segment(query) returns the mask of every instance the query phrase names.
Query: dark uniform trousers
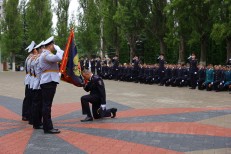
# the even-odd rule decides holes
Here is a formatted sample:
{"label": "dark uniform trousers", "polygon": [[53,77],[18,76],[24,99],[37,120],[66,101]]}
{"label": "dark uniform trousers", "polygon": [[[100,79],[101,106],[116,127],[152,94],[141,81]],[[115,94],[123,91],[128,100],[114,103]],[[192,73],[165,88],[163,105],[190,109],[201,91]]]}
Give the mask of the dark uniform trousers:
{"label": "dark uniform trousers", "polygon": [[51,109],[54,96],[56,91],[57,83],[55,82],[48,82],[50,83],[46,83],[41,85],[40,86],[42,90],[42,107],[43,123],[43,129],[45,130],[49,130],[53,129],[53,124],[51,118]]}
{"label": "dark uniform trousers", "polygon": [[205,82],[205,79],[198,79],[197,84],[198,82],[198,89],[200,90],[204,90],[205,88],[206,87],[202,84]]}
{"label": "dark uniform trousers", "polygon": [[22,117],[27,117],[25,118],[30,119],[30,113],[31,99],[31,90],[29,89],[29,85],[26,85],[25,88],[25,97],[23,101],[22,110]]}
{"label": "dark uniform trousers", "polygon": [[32,102],[32,112],[33,126],[36,127],[41,126],[42,124],[42,93],[41,89],[37,89],[39,90],[34,90],[32,91],[33,95]]}
{"label": "dark uniform trousers", "polygon": [[191,83],[191,87],[195,88],[197,85],[197,74],[194,73],[196,72],[190,72]]}
{"label": "dark uniform trousers", "polygon": [[[93,116],[96,120],[97,119],[101,118],[100,114],[96,111],[100,108],[101,105],[99,96],[95,95],[89,95],[91,94],[83,96],[81,98],[81,102],[83,115],[88,115],[86,116],[92,117],[90,109],[89,102],[92,104],[92,110]],[[111,111],[109,108],[108,111],[107,109],[104,117],[110,117],[111,115]]]}

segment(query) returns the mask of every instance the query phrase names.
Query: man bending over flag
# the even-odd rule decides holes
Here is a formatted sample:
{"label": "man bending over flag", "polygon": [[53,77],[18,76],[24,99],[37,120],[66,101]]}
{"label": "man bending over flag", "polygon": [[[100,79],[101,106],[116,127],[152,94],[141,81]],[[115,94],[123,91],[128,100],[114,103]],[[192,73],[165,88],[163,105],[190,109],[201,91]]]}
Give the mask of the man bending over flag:
{"label": "man bending over flag", "polygon": [[[116,115],[117,109],[115,108],[113,108],[106,110],[106,97],[105,86],[103,80],[98,75],[94,75],[90,70],[86,70],[86,69],[82,71],[82,75],[84,78],[84,79],[88,81],[84,86],[84,90],[88,92],[90,91],[90,94],[81,97],[81,99],[82,111],[84,115],[86,115],[88,116],[84,119],[80,121],[82,122],[93,121],[93,118],[94,116],[94,119],[97,119],[105,117],[109,117],[114,118]],[[92,109],[93,116],[92,118],[91,110],[90,112],[89,101],[92,105]]]}
{"label": "man bending over flag", "polygon": [[[93,121],[93,117],[96,119],[98,119],[104,117],[109,117],[114,118],[116,115],[117,109],[113,108],[106,110],[106,96],[104,83],[102,79],[98,76],[93,74],[91,71],[87,70],[82,70],[82,72],[81,73],[81,68],[77,51],[74,40],[74,34],[73,30],[71,30],[66,47],[63,58],[60,68],[61,75],[61,79],[78,87],[84,87],[85,92],[86,91],[91,93],[89,94],[81,97],[81,102],[83,114],[85,114],[88,116],[84,119],[80,121],[82,122]],[[92,105],[92,108],[93,116],[92,115],[90,110],[89,101]],[[84,84],[83,77],[85,81],[85,83]]]}

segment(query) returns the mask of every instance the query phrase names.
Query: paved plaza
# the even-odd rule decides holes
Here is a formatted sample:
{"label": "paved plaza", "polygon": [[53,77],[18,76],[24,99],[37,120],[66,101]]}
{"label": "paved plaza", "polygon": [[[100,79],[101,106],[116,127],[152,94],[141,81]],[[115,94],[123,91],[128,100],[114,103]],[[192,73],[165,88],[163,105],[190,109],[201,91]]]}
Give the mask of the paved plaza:
{"label": "paved plaza", "polygon": [[81,113],[80,97],[87,93],[82,89],[63,82],[58,85],[52,109],[52,114],[54,126],[60,129],[61,133],[56,135],[44,134],[42,130],[34,130],[32,126],[21,120],[22,101],[24,97],[24,87],[23,83],[25,74],[24,72],[0,72],[0,154],[18,154],[22,153],[29,154],[69,154],[84,153],[115,154],[127,153],[154,154],[231,154],[231,95],[227,92],[212,92],[193,90],[187,88],[167,87],[163,87],[156,85],[149,85],[105,80],[106,91],[107,95],[107,107],[114,107],[118,108],[118,113],[116,119],[107,118],[81,124],[80,119],[85,118]]}

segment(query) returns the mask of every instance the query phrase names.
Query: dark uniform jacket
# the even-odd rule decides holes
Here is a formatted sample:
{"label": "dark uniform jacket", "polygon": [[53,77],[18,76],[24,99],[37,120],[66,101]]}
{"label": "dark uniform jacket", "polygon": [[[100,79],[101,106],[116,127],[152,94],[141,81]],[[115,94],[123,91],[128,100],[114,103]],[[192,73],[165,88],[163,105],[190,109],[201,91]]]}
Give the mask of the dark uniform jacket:
{"label": "dark uniform jacket", "polygon": [[198,67],[197,66],[198,62],[197,59],[192,60],[194,59],[189,59],[190,65],[190,73],[193,73],[198,71]]}
{"label": "dark uniform jacket", "polygon": [[214,70],[214,81],[222,81],[224,77],[223,74],[224,73],[220,70]]}
{"label": "dark uniform jacket", "polygon": [[90,95],[93,95],[99,98],[100,102],[100,104],[106,104],[106,97],[105,86],[103,81],[102,78],[101,78],[97,75],[93,75],[90,80],[84,88],[84,90],[88,92],[90,91]]}

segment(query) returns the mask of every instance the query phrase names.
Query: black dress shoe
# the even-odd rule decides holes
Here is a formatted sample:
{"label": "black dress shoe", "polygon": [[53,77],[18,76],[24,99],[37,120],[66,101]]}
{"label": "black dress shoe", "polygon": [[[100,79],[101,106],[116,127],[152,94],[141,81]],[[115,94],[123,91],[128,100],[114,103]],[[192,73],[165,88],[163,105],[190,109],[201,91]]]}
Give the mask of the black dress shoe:
{"label": "black dress shoe", "polygon": [[196,89],[196,87],[190,87],[192,88],[188,88],[191,89]]}
{"label": "black dress shoe", "polygon": [[39,126],[33,126],[34,129],[43,129],[43,126],[41,125]]}
{"label": "black dress shoe", "polygon": [[88,117],[88,116],[84,119],[80,121],[83,122],[93,121],[93,118],[92,117]]}
{"label": "black dress shoe", "polygon": [[111,111],[112,115],[111,118],[115,118],[116,116],[117,108],[112,108]]}
{"label": "black dress shoe", "polygon": [[22,117],[22,121],[28,121],[28,119],[26,117]]}
{"label": "black dress shoe", "polygon": [[100,107],[97,111],[97,112],[102,118],[105,117],[106,113],[106,109],[107,108],[103,109]]}
{"label": "black dress shoe", "polygon": [[44,133],[47,134],[56,134],[60,133],[60,130],[56,129],[53,129],[49,130],[44,130]]}

